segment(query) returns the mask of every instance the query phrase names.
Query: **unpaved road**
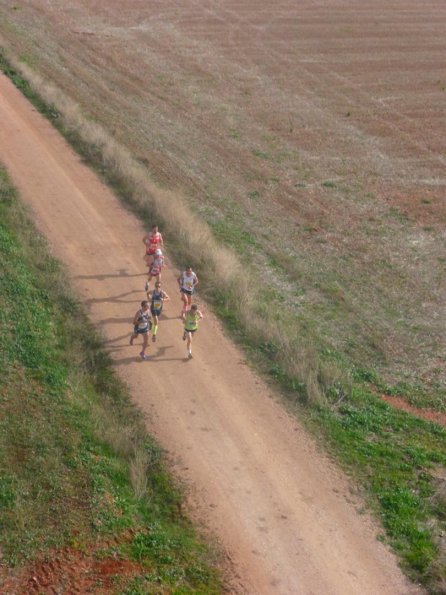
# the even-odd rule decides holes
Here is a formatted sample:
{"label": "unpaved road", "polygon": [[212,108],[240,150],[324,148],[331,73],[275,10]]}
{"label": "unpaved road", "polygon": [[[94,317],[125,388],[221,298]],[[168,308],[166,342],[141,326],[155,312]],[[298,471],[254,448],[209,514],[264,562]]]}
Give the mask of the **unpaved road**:
{"label": "unpaved road", "polygon": [[24,201],[31,206],[39,229],[46,235],[55,255],[67,265],[78,294],[102,332],[119,373],[129,385],[136,402],[147,415],[149,428],[172,455],[178,474],[190,484],[190,501],[199,518],[214,532],[232,561],[233,575],[230,591],[254,594],[405,594],[419,592],[404,579],[393,556],[376,539],[376,528],[367,516],[357,514],[358,503],[350,501],[348,481],[320,454],[298,423],[289,417],[264,383],[247,368],[239,351],[227,340],[214,316],[207,311],[194,345],[195,358],[187,362],[179,318],[180,303],[174,279],[176,271],[170,266],[165,275],[165,288],[172,298],[160,327],[158,342],[150,347],[151,359],[147,362],[138,361],[138,348],[128,346],[130,320],[143,296],[142,226],[94,176],[52,128],[27,102],[4,76],[0,76],[0,159],[6,166]]}

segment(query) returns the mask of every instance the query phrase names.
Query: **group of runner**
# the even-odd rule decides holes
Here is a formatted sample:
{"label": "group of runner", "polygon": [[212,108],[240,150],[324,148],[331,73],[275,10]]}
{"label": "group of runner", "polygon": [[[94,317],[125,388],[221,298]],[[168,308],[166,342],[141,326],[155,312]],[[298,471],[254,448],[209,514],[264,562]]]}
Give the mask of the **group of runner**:
{"label": "group of runner", "polygon": [[[136,312],[133,321],[133,330],[130,340],[130,346],[139,335],[143,341],[140,357],[144,360],[148,359],[146,353],[150,332],[152,332],[152,342],[156,342],[159,320],[165,302],[171,299],[161,287],[161,276],[165,261],[163,253],[164,245],[163,239],[157,225],[153,225],[150,232],[145,235],[142,240],[146,248],[144,259],[148,268],[148,278],[144,288],[148,298],[142,301],[140,309]],[[177,279],[182,303],[181,318],[184,324],[183,339],[186,343],[188,359],[192,359],[192,335],[197,331],[199,321],[204,317],[196,304],[192,303],[192,297],[199,279],[191,267],[187,266]],[[155,279],[154,289],[150,289],[151,280]]]}

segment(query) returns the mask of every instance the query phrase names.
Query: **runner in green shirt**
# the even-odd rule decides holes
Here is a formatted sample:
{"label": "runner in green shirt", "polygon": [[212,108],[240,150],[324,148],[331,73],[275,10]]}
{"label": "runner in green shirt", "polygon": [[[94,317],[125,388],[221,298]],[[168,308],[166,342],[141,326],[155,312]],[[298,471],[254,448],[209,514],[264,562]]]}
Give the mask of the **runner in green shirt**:
{"label": "runner in green shirt", "polygon": [[184,323],[184,327],[183,340],[187,340],[188,359],[192,359],[192,337],[194,333],[198,330],[198,322],[203,319],[203,315],[198,309],[197,304],[192,304],[189,311],[185,313]]}

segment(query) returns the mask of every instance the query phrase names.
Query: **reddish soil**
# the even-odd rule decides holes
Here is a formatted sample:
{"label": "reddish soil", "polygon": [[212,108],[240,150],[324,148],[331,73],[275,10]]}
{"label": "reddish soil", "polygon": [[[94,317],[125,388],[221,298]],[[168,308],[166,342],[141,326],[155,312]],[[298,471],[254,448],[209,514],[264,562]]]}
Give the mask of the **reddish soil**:
{"label": "reddish soil", "polygon": [[[76,292],[101,330],[119,375],[127,382],[152,431],[175,460],[175,471],[190,485],[188,500],[192,511],[218,539],[236,569],[229,588],[233,593],[296,595],[323,594],[406,595],[420,591],[404,578],[393,555],[376,538],[379,529],[367,515],[356,512],[363,504],[351,494],[350,482],[324,457],[296,420],[289,416],[267,386],[246,366],[242,353],[227,339],[215,317],[208,311],[194,342],[194,360],[187,360],[181,335],[180,306],[175,280],[178,271],[167,269],[163,282],[172,299],[161,322],[157,343],[150,346],[150,360],[143,362],[138,357],[139,346],[129,347],[130,321],[144,295],[141,244],[144,230],[136,219],[128,213],[41,116],[27,102],[3,75],[0,79],[0,161],[5,164],[24,201],[30,206],[38,226],[48,239],[55,255],[67,264]],[[38,578],[53,570],[53,566],[39,570]]]}
{"label": "reddish soil", "polygon": [[133,562],[111,558],[98,558],[96,554],[100,548],[96,547],[87,552],[82,552],[67,548],[61,551],[52,552],[50,559],[46,559],[35,563],[19,571],[10,571],[8,576],[5,572],[0,572],[1,586],[1,593],[19,595],[54,595],[54,593],[78,594],[93,593],[97,595],[105,595],[116,591],[118,583],[121,589],[131,577],[142,573],[143,569]]}
{"label": "reddish soil", "polygon": [[415,416],[438,424],[446,427],[446,414],[433,410],[421,409],[411,405],[404,398],[391,396],[387,395],[383,395],[381,398],[393,407],[410,413]]}

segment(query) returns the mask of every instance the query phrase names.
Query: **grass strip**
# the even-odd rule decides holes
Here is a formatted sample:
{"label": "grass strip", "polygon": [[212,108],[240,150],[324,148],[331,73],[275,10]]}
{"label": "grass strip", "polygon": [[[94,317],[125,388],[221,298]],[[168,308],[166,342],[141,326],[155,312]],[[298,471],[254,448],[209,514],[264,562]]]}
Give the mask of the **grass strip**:
{"label": "grass strip", "polygon": [[369,504],[381,521],[385,530],[380,538],[390,543],[401,559],[403,568],[412,579],[425,585],[429,592],[441,594],[446,578],[446,545],[444,539],[446,527],[446,429],[392,408],[371,392],[356,386],[347,400],[332,394],[332,406],[313,408],[309,413],[307,421],[315,433],[323,436],[325,445],[332,451],[354,478],[366,491],[364,495]]}
{"label": "grass strip", "polygon": [[111,364],[83,310],[73,298],[64,272],[58,263],[48,255],[45,244],[29,220],[4,170],[0,169],[0,375],[0,543],[3,567],[21,567],[67,547],[80,552],[94,548],[95,555],[134,562],[136,570],[125,576],[116,575],[112,592],[145,593],[149,592],[216,593],[221,589],[215,566],[215,554],[198,540],[191,525],[181,514],[181,495],[164,468],[160,449],[146,432],[142,421],[125,388],[112,371]]}

